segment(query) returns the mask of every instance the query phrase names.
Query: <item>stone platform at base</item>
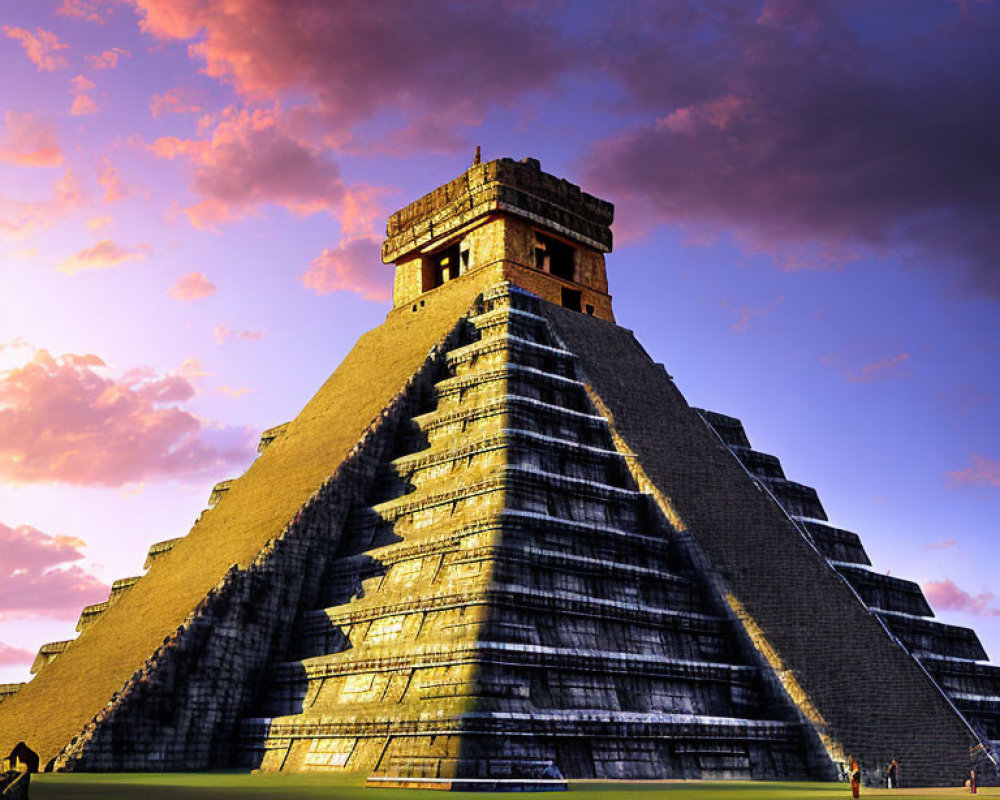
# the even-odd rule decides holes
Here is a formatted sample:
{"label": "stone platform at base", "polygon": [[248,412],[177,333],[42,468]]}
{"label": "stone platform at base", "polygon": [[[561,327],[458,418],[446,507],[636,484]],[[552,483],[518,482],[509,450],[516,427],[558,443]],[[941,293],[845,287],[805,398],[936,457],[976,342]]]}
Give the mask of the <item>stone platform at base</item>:
{"label": "stone platform at base", "polygon": [[488,778],[437,778],[423,777],[377,776],[368,776],[365,788],[393,788],[430,789],[446,791],[470,791],[483,792],[487,791],[508,792],[563,791],[568,789],[566,779],[543,779],[521,778],[504,779]]}

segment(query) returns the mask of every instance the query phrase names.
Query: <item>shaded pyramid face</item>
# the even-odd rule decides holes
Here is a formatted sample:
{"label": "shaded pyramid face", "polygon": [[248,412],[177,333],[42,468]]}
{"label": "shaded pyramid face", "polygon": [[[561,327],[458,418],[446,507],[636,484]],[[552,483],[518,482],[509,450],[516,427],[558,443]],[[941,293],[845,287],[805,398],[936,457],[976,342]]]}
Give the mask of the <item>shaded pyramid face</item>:
{"label": "shaded pyramid face", "polygon": [[[988,763],[1000,751],[1000,666],[986,662],[988,657],[974,630],[937,621],[918,583],[875,571],[858,534],[831,525],[815,489],[787,479],[777,457],[753,449],[739,420],[722,414],[701,410],[700,414],[755,480],[759,482],[797,523],[803,535],[826,558],[828,563],[853,589],[861,602],[899,644],[915,658],[973,730],[979,742],[972,746],[975,754]],[[983,763],[987,775],[993,771],[990,764]]]}
{"label": "shaded pyramid face", "polygon": [[816,772],[815,746],[792,705],[764,687],[760,671],[722,605],[713,599],[664,515],[636,486],[624,457],[615,448],[607,421],[592,405],[572,354],[558,343],[534,296],[504,285],[486,293],[481,312],[469,318],[455,347],[441,355],[438,375],[414,415],[399,425],[392,459],[381,464],[368,498],[351,510],[325,582],[322,607],[304,614],[291,650],[303,657],[272,669],[258,718],[244,721],[241,731],[246,760],[270,770],[350,769],[371,772],[375,784],[486,783],[577,777],[805,777]]}

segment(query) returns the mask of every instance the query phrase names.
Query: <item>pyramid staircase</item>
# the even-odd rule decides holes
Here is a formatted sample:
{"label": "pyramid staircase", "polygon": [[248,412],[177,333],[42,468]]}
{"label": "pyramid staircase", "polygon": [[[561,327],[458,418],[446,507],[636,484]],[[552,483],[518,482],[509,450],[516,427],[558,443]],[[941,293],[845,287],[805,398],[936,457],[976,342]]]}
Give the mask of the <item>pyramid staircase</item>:
{"label": "pyramid staircase", "polygon": [[488,294],[481,313],[470,318],[464,340],[442,356],[439,375],[420,412],[399,428],[394,457],[382,466],[367,500],[353,508],[325,582],[324,607],[303,614],[292,646],[296,657],[271,669],[257,717],[244,720],[241,732],[244,763],[268,770],[363,770],[379,785],[488,784],[558,781],[562,776],[616,778],[665,777],[761,778],[815,775],[814,747],[793,707],[765,688],[758,666],[738,646],[740,635],[678,546],[666,520],[636,485],[576,372],[575,357],[556,342],[532,295],[505,286]]}

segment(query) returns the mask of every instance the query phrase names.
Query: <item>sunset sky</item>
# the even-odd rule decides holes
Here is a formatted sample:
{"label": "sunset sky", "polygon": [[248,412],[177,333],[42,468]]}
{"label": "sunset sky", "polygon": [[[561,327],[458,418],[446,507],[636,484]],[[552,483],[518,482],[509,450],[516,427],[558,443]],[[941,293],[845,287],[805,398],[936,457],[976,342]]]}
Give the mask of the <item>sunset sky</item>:
{"label": "sunset sky", "polygon": [[22,680],[40,643],[72,637],[81,606],[104,599],[112,579],[139,574],[150,543],[186,534],[216,481],[239,474],[253,459],[260,430],[293,418],[364,331],[380,324],[389,308],[391,272],[378,258],[386,214],[463,172],[479,143],[484,158],[536,156],[544,168],[616,203],[616,249],[607,260],[616,316],[668,370],[691,403],[742,418],[754,447],[779,456],[790,479],[817,487],[832,522],[860,533],[877,569],[921,582],[940,619],[976,628],[993,659],[1000,662],[1000,411],[1000,5],[993,0],[800,0],[613,3],[521,0],[341,2],[305,0],[1,0],[0,5],[0,663],[0,682]]}

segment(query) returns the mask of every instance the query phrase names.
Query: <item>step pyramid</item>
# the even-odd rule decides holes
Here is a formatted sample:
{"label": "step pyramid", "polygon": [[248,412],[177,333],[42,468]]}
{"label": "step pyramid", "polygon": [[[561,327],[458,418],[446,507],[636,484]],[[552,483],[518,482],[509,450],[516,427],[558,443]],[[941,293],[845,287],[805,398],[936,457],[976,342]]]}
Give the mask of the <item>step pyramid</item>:
{"label": "step pyramid", "polygon": [[829,525],[815,490],[787,479],[776,457],[753,450],[738,419],[689,407],[669,376],[613,318],[603,259],[611,247],[612,206],[544,172],[536,162],[501,159],[472,169],[390,217],[383,259],[396,265],[394,304],[385,324],[366,334],[297,418],[262,435],[260,456],[241,478],[220,483],[189,535],[152,545],[145,575],[117,581],[107,602],[83,609],[77,639],[42,647],[31,682],[6,691],[0,702],[0,750],[23,739],[57,770],[192,770],[239,766],[269,770],[364,771],[371,785],[477,789],[553,788],[568,778],[837,778],[853,754],[873,783],[894,757],[911,785],[954,784],[975,767],[988,776],[1000,734],[1000,668],[990,665],[974,632],[935,621],[918,585],[872,571],[857,535]]}

